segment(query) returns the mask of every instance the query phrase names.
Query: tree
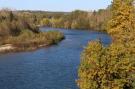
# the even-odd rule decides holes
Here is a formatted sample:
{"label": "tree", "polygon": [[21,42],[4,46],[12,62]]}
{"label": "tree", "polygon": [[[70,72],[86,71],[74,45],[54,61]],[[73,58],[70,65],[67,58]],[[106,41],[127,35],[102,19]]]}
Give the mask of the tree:
{"label": "tree", "polygon": [[80,88],[81,89],[133,89],[133,85],[135,82],[134,77],[135,79],[135,74],[134,76],[135,70],[135,66],[134,68],[135,62],[135,56],[131,55],[125,48],[123,44],[113,44],[109,47],[106,48],[102,46],[100,42],[90,42],[86,48],[85,49],[82,55],[82,59],[81,64],[79,70],[79,77],[78,84]]}
{"label": "tree", "polygon": [[135,0],[114,0],[112,6],[112,19],[108,22],[108,26],[107,30],[108,28],[108,33],[112,35],[115,39],[121,39],[118,37],[127,37],[125,36],[118,36],[121,35],[125,35],[129,33],[130,32],[135,29],[135,23],[134,25],[135,21],[135,17],[134,10],[133,1]]}
{"label": "tree", "polygon": [[43,18],[45,19],[41,20],[41,25],[44,26],[50,26],[50,20],[47,18]]}
{"label": "tree", "polygon": [[135,87],[135,43],[135,38],[133,35],[135,32],[135,27],[134,29],[135,23],[134,18],[135,20],[134,13],[133,0],[113,0],[112,7],[112,11],[113,15],[111,19],[108,24],[108,32],[112,35],[113,39],[114,39],[112,44],[111,45],[107,47],[103,47],[100,42],[90,42],[82,54],[82,58],[81,63],[78,74],[79,78],[77,82],[80,89],[134,89]]}

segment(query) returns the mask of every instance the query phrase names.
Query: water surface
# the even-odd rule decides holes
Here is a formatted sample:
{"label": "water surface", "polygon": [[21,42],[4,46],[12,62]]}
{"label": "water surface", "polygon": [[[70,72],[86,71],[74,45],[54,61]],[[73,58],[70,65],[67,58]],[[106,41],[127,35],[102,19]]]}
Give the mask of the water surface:
{"label": "water surface", "polygon": [[23,52],[17,53],[1,54],[0,57],[0,89],[78,89],[76,85],[75,81],[77,78],[77,70],[80,63],[80,54],[84,47],[87,45],[88,41],[92,40],[101,39],[101,41],[104,45],[108,45],[111,41],[111,39],[106,33],[96,32],[72,30],[61,29],[51,28],[41,28],[42,31],[51,30],[58,30],[64,33],[66,37],[66,39],[61,42],[57,45],[54,45],[50,47],[46,48],[42,48],[32,52]]}

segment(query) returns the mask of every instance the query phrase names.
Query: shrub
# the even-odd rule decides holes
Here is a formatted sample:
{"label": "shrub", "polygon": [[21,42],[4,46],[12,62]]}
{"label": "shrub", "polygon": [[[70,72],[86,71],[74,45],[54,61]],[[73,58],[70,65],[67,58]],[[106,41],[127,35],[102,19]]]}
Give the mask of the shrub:
{"label": "shrub", "polygon": [[15,36],[11,36],[6,40],[3,42],[6,44],[12,44],[16,46],[28,48],[29,47],[37,47],[41,45],[46,45],[46,46],[48,45],[55,44],[62,40],[64,37],[63,33],[57,31],[53,31],[45,32],[35,33],[31,31],[26,29],[27,30],[22,30],[21,34],[19,36],[13,37]]}
{"label": "shrub", "polygon": [[130,54],[125,48],[123,44],[113,44],[109,47],[105,48],[98,42],[90,42],[86,48],[85,49],[82,55],[82,59],[81,64],[79,70],[79,80],[77,81],[80,88],[81,89],[133,89],[133,85],[135,82],[135,74],[134,76],[135,70],[135,56]]}

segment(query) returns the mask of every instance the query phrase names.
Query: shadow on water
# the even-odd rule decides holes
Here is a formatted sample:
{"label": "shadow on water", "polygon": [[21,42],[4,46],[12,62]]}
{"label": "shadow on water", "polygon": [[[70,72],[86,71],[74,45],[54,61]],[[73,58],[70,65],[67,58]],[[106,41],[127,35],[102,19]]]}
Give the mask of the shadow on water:
{"label": "shadow on water", "polygon": [[1,70],[0,77],[0,89],[78,89],[76,84],[75,81],[77,78],[77,72],[78,66],[80,62],[80,56],[81,52],[88,42],[88,41],[93,40],[100,38],[102,43],[106,45],[110,44],[111,40],[111,38],[106,33],[96,32],[72,30],[61,29],[51,28],[41,28],[42,31],[54,30],[58,30],[63,32],[65,34],[66,38],[66,39],[61,42],[57,45],[52,46],[47,48],[43,48],[32,52],[26,52],[16,53],[4,54],[0,55],[0,72]]}

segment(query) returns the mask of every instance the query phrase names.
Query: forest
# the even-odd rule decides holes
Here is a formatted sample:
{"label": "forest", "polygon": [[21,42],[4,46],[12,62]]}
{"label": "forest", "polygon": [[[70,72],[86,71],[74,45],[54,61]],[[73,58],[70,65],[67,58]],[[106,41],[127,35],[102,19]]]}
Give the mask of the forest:
{"label": "forest", "polygon": [[92,30],[104,31],[106,30],[105,27],[106,23],[110,16],[111,15],[109,7],[106,9],[101,9],[97,11],[93,11],[89,12],[86,11],[76,10],[72,12],[68,13],[63,13],[63,15],[60,14],[58,17],[58,15],[50,17],[44,17],[40,22],[41,25],[44,26],[59,28],[75,29],[80,29],[85,30],[83,29]]}
{"label": "forest", "polygon": [[31,11],[27,10],[21,11],[13,11],[17,13],[22,17],[23,17],[27,18],[30,23],[33,23],[40,26],[51,27],[58,28],[75,29],[80,29],[85,30],[83,29],[93,30],[104,31],[106,30],[105,27],[107,21],[111,15],[110,10],[111,5],[110,7],[109,5],[107,9],[101,9],[97,11],[92,11],[88,12],[88,11],[77,10],[70,12],[55,12],[39,11]]}

